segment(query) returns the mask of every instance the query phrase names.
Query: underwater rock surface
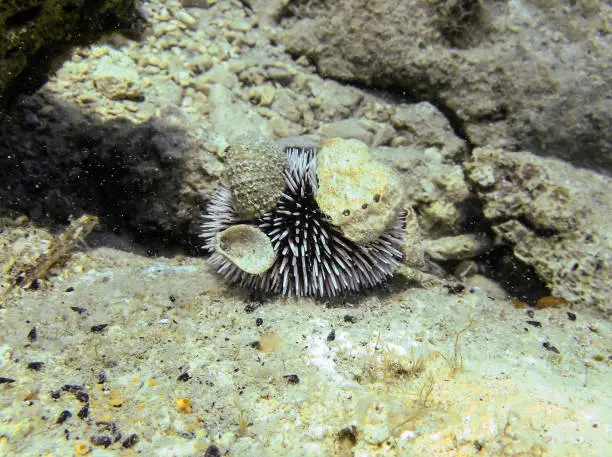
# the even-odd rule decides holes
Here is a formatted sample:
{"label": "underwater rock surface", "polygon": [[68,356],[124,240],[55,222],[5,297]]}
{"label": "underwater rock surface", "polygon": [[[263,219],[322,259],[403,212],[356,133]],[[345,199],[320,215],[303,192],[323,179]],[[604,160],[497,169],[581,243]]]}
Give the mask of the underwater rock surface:
{"label": "underwater rock surface", "polygon": [[514,253],[520,260],[534,267],[538,274],[549,286],[554,296],[564,299],[576,306],[592,306],[604,312],[608,317],[612,315],[612,219],[611,179],[587,170],[577,169],[559,160],[539,158],[527,153],[513,153],[491,148],[478,148],[473,151],[473,160],[466,165],[468,176],[477,187],[478,194],[484,203],[484,216],[491,221],[494,232],[513,247]]}
{"label": "underwater rock surface", "polygon": [[610,66],[612,56],[611,7],[609,2],[579,2],[568,7],[565,2],[512,1],[398,0],[382,0],[367,8],[359,0],[338,2],[290,2],[278,23],[283,27],[278,39],[295,56],[307,56],[325,76],[373,89],[389,89],[399,100],[408,99],[428,101],[440,108],[452,121],[454,129],[476,146],[492,146],[512,150],[527,150],[540,155],[559,157],[588,168],[612,172],[612,96],[612,72]]}
{"label": "underwater rock surface", "polygon": [[57,58],[72,45],[83,44],[94,41],[104,33],[122,28],[126,30],[137,21],[134,0],[106,0],[94,2],[67,0],[2,0],[0,12],[0,120],[7,105],[21,92],[32,92],[46,81],[50,67],[58,65]]}
{"label": "underwater rock surface", "polygon": [[[11,287],[0,292],[0,456],[89,455],[316,457],[324,456],[609,457],[612,402],[610,394],[612,330],[604,280],[609,282],[610,180],[597,174],[527,152],[509,153],[525,127],[542,129],[543,139],[566,135],[570,147],[580,143],[575,131],[597,129],[598,116],[583,124],[582,111],[595,109],[599,94],[588,92],[598,83],[605,94],[606,71],[596,74],[609,48],[603,21],[597,37],[581,31],[604,19],[608,4],[572,1],[559,10],[554,2],[401,2],[407,9],[385,13],[386,1],[340,2],[265,0],[144,0],[139,3],[148,27],[141,40],[113,35],[91,45],[79,46],[36,94],[19,99],[0,127],[0,216],[0,258],[0,280]],[[371,291],[323,298],[286,298],[242,289],[220,278],[197,244],[202,212],[219,189],[227,167],[225,149],[242,132],[254,131],[287,146],[315,146],[330,136],[363,141],[378,161],[394,169],[406,195],[404,241],[394,245],[404,255],[393,280]],[[371,53],[356,61],[320,59],[326,48],[300,55],[283,47],[282,26],[303,20],[303,39],[317,45],[342,33],[378,31],[385,47],[416,58],[399,73],[406,60],[384,65],[387,55]],[[80,238],[49,268],[46,260],[62,234],[70,235],[69,216],[87,212],[101,221],[83,243]],[[523,23],[514,26],[528,46],[492,31],[478,38],[464,32],[482,31],[480,8],[513,12]],[[539,82],[568,66],[581,65],[585,79],[575,86],[579,103],[563,111],[564,84],[573,85],[573,73],[558,87],[552,80],[543,99]],[[305,14],[296,19],[291,9],[341,8],[358,4],[355,18],[382,13],[369,23],[347,23],[341,14],[321,26]],[[350,83],[351,64],[366,76],[405,78],[406,86],[362,87]],[[550,287],[524,303],[520,298],[524,288],[539,277],[522,275],[523,267],[536,271]],[[429,35],[412,34],[412,21],[429,22],[442,45],[429,46]],[[575,126],[539,122],[556,109],[563,119],[576,115]],[[516,56],[515,68],[491,59],[501,47]],[[13,273],[36,270],[44,277],[26,287]],[[604,128],[601,137],[584,136],[585,154],[610,138]],[[516,294],[506,286],[504,274],[519,270]],[[342,50],[349,56],[363,52],[358,36]],[[376,21],[393,20],[401,17],[400,34]],[[438,23],[449,6],[454,12],[455,25]],[[593,64],[583,65],[583,46],[592,46]],[[486,263],[500,251],[509,268]],[[578,40],[566,55],[553,55],[570,40]],[[506,148],[472,146],[487,143],[487,134]],[[330,80],[346,69],[350,79]],[[522,116],[539,100],[526,124]],[[570,156],[576,151],[559,149],[555,154]],[[476,64],[481,71],[465,84]],[[552,39],[540,48],[542,33]],[[493,17],[503,28],[506,16]],[[544,9],[551,20],[539,22]],[[512,78],[527,70],[530,78]],[[516,82],[516,95],[506,92]]]}

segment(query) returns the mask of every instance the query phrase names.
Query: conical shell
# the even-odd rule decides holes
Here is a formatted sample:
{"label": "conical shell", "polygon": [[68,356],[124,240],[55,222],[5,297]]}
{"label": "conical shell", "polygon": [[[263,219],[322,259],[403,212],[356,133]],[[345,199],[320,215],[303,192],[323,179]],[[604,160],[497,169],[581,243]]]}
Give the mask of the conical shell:
{"label": "conical shell", "polygon": [[285,188],[283,173],[288,164],[288,160],[284,151],[273,141],[264,137],[254,137],[244,136],[237,139],[227,152],[226,159],[227,168],[226,175],[228,186],[232,194],[238,215],[245,220],[254,220],[275,207]]}

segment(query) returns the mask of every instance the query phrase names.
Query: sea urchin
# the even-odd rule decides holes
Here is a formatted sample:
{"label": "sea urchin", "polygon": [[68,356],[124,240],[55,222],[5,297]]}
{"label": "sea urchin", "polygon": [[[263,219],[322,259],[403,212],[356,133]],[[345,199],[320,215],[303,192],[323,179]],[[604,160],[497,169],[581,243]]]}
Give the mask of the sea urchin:
{"label": "sea urchin", "polygon": [[[275,208],[253,221],[244,221],[238,216],[231,192],[224,186],[211,200],[204,218],[202,237],[205,241],[205,247],[211,254],[210,260],[220,274],[230,281],[266,293],[281,293],[285,296],[305,296],[328,297],[372,287],[381,283],[392,276],[394,270],[401,265],[404,214],[400,214],[391,228],[373,241],[359,245],[347,239],[342,232],[320,209],[315,199],[317,190],[317,148],[303,148],[291,147],[285,149],[289,164],[284,173],[285,189]],[[266,272],[258,275],[246,273],[214,249],[214,241],[217,234],[236,224],[250,224],[256,226],[270,238],[276,255],[274,262]]]}

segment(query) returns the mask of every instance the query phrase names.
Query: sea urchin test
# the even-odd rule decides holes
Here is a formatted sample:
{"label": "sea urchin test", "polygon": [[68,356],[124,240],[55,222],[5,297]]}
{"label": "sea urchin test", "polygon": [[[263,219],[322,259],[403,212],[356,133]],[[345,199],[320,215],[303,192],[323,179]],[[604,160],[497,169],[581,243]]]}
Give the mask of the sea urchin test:
{"label": "sea urchin test", "polygon": [[[375,215],[371,230],[367,230],[368,219],[362,212],[358,218],[335,221],[334,214],[326,214],[319,205],[318,200],[326,201],[326,186],[320,186],[317,165],[317,148],[292,147],[273,151],[268,142],[260,139],[244,140],[229,148],[248,148],[249,160],[259,164],[259,169],[270,170],[285,160],[287,164],[283,172],[283,188],[278,199],[264,213],[253,218],[245,217],[249,212],[248,204],[239,211],[235,195],[228,187],[224,187],[211,199],[202,224],[205,247],[211,254],[210,260],[220,274],[229,281],[248,288],[272,294],[325,297],[354,292],[380,284],[391,277],[395,269],[401,265],[404,230],[404,214],[401,210],[401,187],[393,170],[378,163],[363,152],[364,143],[337,139],[329,140],[322,146],[333,144],[349,163],[345,164],[354,175],[359,169],[367,190],[354,188],[360,181],[359,176],[353,176],[346,194],[368,195],[368,205],[380,204],[380,208],[366,212],[368,216]],[[225,253],[218,251],[218,235],[232,227],[245,224],[253,226],[268,237],[274,251],[274,259],[269,268],[254,275],[244,267],[248,259],[237,262]],[[249,176],[250,168],[243,167],[239,161],[231,160],[227,162],[228,176],[240,176],[239,182],[255,182],[260,177]],[[358,161],[351,165],[351,148],[359,148]],[[372,182],[385,183],[380,192],[373,192]],[[364,160],[368,161],[369,168],[361,166]],[[257,256],[257,248],[253,245],[252,254]],[[368,175],[372,170],[377,175],[373,177]],[[363,212],[364,202],[358,202]],[[338,195],[338,189],[333,189],[333,194]],[[242,156],[238,150],[234,157]],[[390,197],[382,201],[383,194]],[[258,148],[263,148],[259,157]]]}

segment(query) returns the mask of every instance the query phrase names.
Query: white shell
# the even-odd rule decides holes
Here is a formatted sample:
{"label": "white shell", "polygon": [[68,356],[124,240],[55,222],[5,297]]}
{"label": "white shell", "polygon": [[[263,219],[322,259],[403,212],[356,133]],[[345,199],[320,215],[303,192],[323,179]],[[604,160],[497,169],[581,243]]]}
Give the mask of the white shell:
{"label": "white shell", "polygon": [[266,234],[254,226],[242,224],[233,226],[217,234],[215,239],[214,246],[215,251],[223,256],[243,271],[250,274],[261,274],[266,272],[272,265],[275,259],[275,253],[271,241]]}

